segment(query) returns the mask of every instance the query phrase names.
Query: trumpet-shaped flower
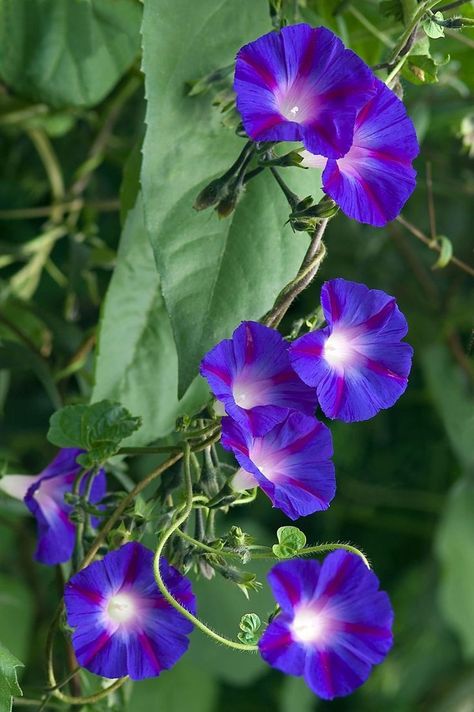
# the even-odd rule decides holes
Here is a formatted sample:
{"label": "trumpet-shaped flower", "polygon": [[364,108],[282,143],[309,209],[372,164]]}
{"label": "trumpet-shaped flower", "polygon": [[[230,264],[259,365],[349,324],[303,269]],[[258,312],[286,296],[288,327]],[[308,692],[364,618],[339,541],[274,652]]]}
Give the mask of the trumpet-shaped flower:
{"label": "trumpet-shaped flower", "polygon": [[270,499],[274,507],[279,508],[292,520],[319,511],[327,509],[335,493],[335,477],[334,466],[331,459],[333,452],[331,434],[327,427],[312,417],[293,410],[283,422],[261,437],[254,436],[250,430],[226,416],[222,422],[222,446],[233,451],[240,465],[250,475],[240,472],[237,479],[238,487],[245,480],[244,486],[259,486]]}
{"label": "trumpet-shaped flower", "polygon": [[364,285],[336,278],[324,284],[321,293],[321,302],[327,324],[325,328],[306,334],[295,341],[290,348],[290,359],[293,367],[303,381],[315,387],[320,405],[326,416],[349,422],[367,420],[383,409],[391,407],[405,391],[411,366],[413,351],[410,345],[402,341],[407,332],[407,323],[394,298],[382,291],[370,289]]}
{"label": "trumpet-shaped flower", "polygon": [[[76,461],[77,456],[81,454],[83,450],[72,448],[61,449],[55,459],[37,476],[7,475],[0,479],[0,489],[15,498],[22,499],[36,519],[38,528],[38,542],[35,554],[36,560],[44,564],[53,565],[66,562],[72,555],[74,547],[76,526],[69,518],[72,507],[65,502],[64,495],[71,492],[82,467]],[[104,496],[106,489],[106,479],[104,470],[100,470],[94,478],[89,497],[90,503],[99,503]],[[81,481],[79,493],[84,494],[89,474],[85,474]]]}
{"label": "trumpet-shaped flower", "polygon": [[287,674],[303,677],[311,690],[324,700],[350,694],[367,680],[373,666],[382,662],[392,645],[392,632],[393,613],[387,593],[379,590],[379,580],[357,555],[342,550],[328,554],[322,564],[313,560],[293,560],[277,564],[267,576],[280,611],[268,626],[259,642],[259,649],[263,659],[273,667]]}
{"label": "trumpet-shaped flower", "polygon": [[[64,595],[68,624],[75,629],[72,641],[77,660],[81,666],[98,675],[109,678],[118,678],[128,675],[135,680],[158,676],[162,670],[171,668],[187,650],[189,643],[188,637],[193,628],[192,623],[170,605],[158,589],[153,572],[153,552],[137,542],[131,542],[108,554],[101,560],[93,563],[72,577],[66,586]],[[164,582],[173,597],[190,612],[195,613],[195,601],[190,582],[162,558],[160,566]]]}
{"label": "trumpet-shaped flower", "polygon": [[321,155],[315,155],[306,150],[302,152],[302,166],[323,168],[322,181],[324,190],[339,206],[348,217],[379,227],[396,218],[413,191],[416,183],[416,172],[412,166],[412,161],[418,154],[419,148],[415,130],[403,104],[387,86],[377,79],[375,83],[376,93],[360,111],[357,116],[352,144],[349,151],[341,158],[328,160]]}
{"label": "trumpet-shaped flower", "polygon": [[297,409],[311,415],[316,407],[316,393],[302,382],[291,367],[288,354],[288,345],[277,331],[256,322],[243,322],[235,331],[231,339],[225,339],[215,346],[204,358],[201,364],[200,372],[207,380],[212,391],[218,400],[222,401],[228,415],[258,435],[265,433],[288,415],[290,409]]}
{"label": "trumpet-shaped flower", "polygon": [[313,153],[335,158],[343,156],[351,148],[356,113],[367,101],[373,93],[373,74],[360,58],[344,46],[340,39],[328,29],[321,27],[313,28],[305,24],[283,27],[279,32],[271,32],[242,47],[237,55],[234,86],[237,96],[237,106],[247,133],[254,141],[302,141],[307,149]]}

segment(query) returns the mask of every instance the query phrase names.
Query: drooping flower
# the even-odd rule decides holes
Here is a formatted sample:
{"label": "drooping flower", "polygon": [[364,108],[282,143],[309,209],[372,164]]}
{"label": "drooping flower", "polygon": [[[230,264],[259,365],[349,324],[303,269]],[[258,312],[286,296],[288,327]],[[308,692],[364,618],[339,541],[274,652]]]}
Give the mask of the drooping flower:
{"label": "drooping flower", "polygon": [[325,158],[303,150],[302,166],[324,168],[322,176],[323,189],[339,206],[347,216],[361,222],[380,227],[397,217],[416,186],[416,172],[411,164],[420,151],[414,126],[399,98],[381,80],[375,79],[376,93],[359,112],[356,120],[352,146],[345,156],[336,160]]}
{"label": "drooping flower", "polygon": [[408,329],[406,319],[397,306],[395,298],[380,290],[370,289],[365,285],[340,279],[334,279],[324,284],[321,293],[321,303],[327,324],[325,328],[306,334],[295,341],[290,348],[290,358],[293,368],[306,383],[315,387],[320,405],[326,416],[349,422],[367,420],[383,409],[391,407],[405,391],[411,366],[413,351],[412,347],[402,340]]}
{"label": "drooping flower", "polygon": [[[7,475],[0,479],[0,489],[18,499],[23,499],[27,507],[36,518],[38,529],[38,543],[34,558],[43,564],[52,565],[66,562],[71,557],[74,547],[76,526],[69,518],[72,507],[64,501],[64,495],[72,491],[74,483],[82,468],[75,460],[84,451],[76,448],[63,448],[54,459],[40,474],[35,476]],[[104,496],[106,489],[106,479],[104,470],[100,470],[94,478],[89,498],[90,503],[99,503]],[[80,484],[80,494],[84,494],[89,475],[85,475]]]}
{"label": "drooping flower", "polygon": [[320,698],[329,699],[350,694],[367,680],[374,665],[382,662],[391,648],[393,613],[388,595],[379,589],[379,580],[357,555],[342,550],[328,554],[322,564],[314,560],[293,560],[277,564],[268,575],[268,580],[281,611],[268,626],[259,642],[259,649],[263,659],[273,667],[287,674],[304,677],[306,683]]}
{"label": "drooping flower", "polygon": [[226,339],[217,344],[203,359],[200,369],[201,375],[206,378],[213,393],[217,399],[223,402],[227,414],[260,436],[286,417],[290,409],[297,409],[311,415],[316,407],[316,394],[302,382],[291,367],[288,355],[288,345],[277,331],[256,322],[248,321],[240,324],[233,334],[232,339]]}
{"label": "drooping flower", "polygon": [[[78,663],[89,671],[107,678],[118,678],[128,675],[135,680],[158,676],[164,670],[171,668],[187,650],[193,625],[169,604],[158,589],[153,572],[153,552],[137,542],[131,542],[108,554],[101,560],[93,563],[72,577],[66,586],[64,597],[68,624],[75,629],[72,641]],[[195,614],[195,599],[190,582],[162,558],[160,562],[161,573],[166,586],[175,599],[191,613]]]}
{"label": "drooping flower", "polygon": [[[293,410],[283,422],[261,437],[254,436],[248,428],[240,425],[227,416],[222,420],[222,445],[227,449],[233,451],[241,467],[254,478],[255,482],[270,499],[274,507],[281,509],[287,517],[293,520],[328,508],[335,493],[335,471],[331,459],[333,451],[331,434],[327,427],[312,417]],[[253,484],[251,476],[248,481]]]}
{"label": "drooping flower", "polygon": [[373,93],[373,74],[360,58],[344,46],[340,39],[325,27],[313,28],[305,24],[283,27],[279,32],[271,32],[242,47],[237,55],[234,86],[237,96],[237,107],[248,135],[255,141],[302,141],[310,152],[334,158],[342,157],[351,147],[356,113],[367,101]]}

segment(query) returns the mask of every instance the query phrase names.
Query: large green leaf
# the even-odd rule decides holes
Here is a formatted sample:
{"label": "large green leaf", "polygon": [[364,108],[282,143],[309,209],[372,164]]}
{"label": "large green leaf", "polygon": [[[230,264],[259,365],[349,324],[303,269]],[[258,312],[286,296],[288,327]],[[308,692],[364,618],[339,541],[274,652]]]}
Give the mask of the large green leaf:
{"label": "large green leaf", "polygon": [[14,656],[0,643],[0,712],[11,712],[12,706],[12,696],[22,696],[22,691],[18,684],[16,668],[24,665]]}
{"label": "large green leaf", "polygon": [[467,477],[456,484],[450,496],[438,533],[436,545],[438,556],[442,566],[440,592],[441,605],[447,622],[457,633],[461,640],[466,657],[474,660],[474,557],[473,552],[474,530],[474,482]]}
{"label": "large green leaf", "polygon": [[117,264],[108,291],[102,316],[92,402],[105,398],[121,401],[132,413],[142,416],[142,428],[128,440],[126,444],[143,445],[169,433],[173,428],[177,417],[186,412],[192,413],[206,401],[207,390],[201,380],[195,382],[180,402],[177,395],[177,354],[169,319],[164,306],[152,251],[144,224],[142,199],[140,193],[134,208],[129,211],[124,227],[117,259]]}
{"label": "large green leaf", "polygon": [[[221,126],[208,96],[186,97],[184,83],[231,63],[240,46],[270,29],[266,4],[247,0],[237,4],[231,0],[202,0],[193,4],[183,0],[157,0],[145,4],[143,27],[144,66],[148,99],[142,177],[146,221],[162,281],[163,296],[170,316],[179,355],[179,389],[182,393],[197,373],[200,359],[217,341],[229,335],[242,319],[258,319],[272,304],[281,287],[294,276],[305,249],[307,237],[298,233],[295,237],[284,223],[288,216],[288,206],[270,176],[262,175],[252,181],[232,217],[220,221],[212,210],[196,214],[191,207],[198,193],[211,179],[228,168],[242,148],[243,141]],[[318,173],[294,168],[289,181],[295,192],[305,195],[319,188]]]}
{"label": "large green leaf", "polygon": [[110,91],[133,61],[139,50],[139,27],[141,12],[140,4],[134,0],[72,0],[66,2],[55,0],[0,0],[0,76],[15,92],[54,106],[88,106],[96,104]]}

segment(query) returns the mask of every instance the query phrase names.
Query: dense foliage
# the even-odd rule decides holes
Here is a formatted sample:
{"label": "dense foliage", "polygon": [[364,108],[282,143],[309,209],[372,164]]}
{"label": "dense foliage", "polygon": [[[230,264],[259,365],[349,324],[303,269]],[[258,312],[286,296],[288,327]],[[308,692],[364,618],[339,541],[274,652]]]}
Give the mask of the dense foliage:
{"label": "dense foliage", "polygon": [[[190,440],[205,475],[208,499],[219,512],[212,539],[242,552],[235,566],[201,555],[176,537],[167,555],[191,579],[200,618],[229,638],[250,644],[276,605],[265,579],[272,562],[250,556],[249,536],[283,559],[322,542],[350,542],[366,553],[395,610],[394,648],[355,695],[328,703],[316,698],[300,679],[281,675],[256,656],[224,648],[195,629],[188,654],[159,678],[124,684],[109,696],[79,708],[92,711],[162,708],[170,712],[251,712],[271,707],[280,712],[323,710],[466,712],[474,707],[474,415],[472,222],[474,218],[474,2],[398,0],[198,0],[0,0],[0,143],[4,165],[0,181],[0,397],[2,474],[40,473],[61,448],[81,448],[80,466],[106,469],[109,483],[107,514],[126,502],[104,539],[112,550],[131,537],[156,550],[158,534],[168,527],[173,501],[183,503],[182,468],[178,461],[130,502],[124,498],[162,464],[184,438]],[[293,301],[282,322],[281,334],[293,337],[316,326],[322,283],[339,276],[393,294],[408,323],[414,359],[407,392],[393,407],[364,422],[330,422],[338,492],[330,509],[299,520],[297,529],[260,493],[248,507],[232,507],[236,495],[211,483],[205,436],[216,437],[214,425],[199,439],[210,391],[198,372],[201,358],[244,320],[258,320],[270,311],[281,289],[295,277],[308,245],[308,214],[296,213],[267,168],[215,211],[192,209],[198,195],[233,163],[244,145],[231,87],[234,58],[240,47],[288,21],[328,27],[402,97],[418,135],[417,186],[401,216],[384,227],[372,227],[332,213],[324,238],[326,253],[313,283]],[[103,516],[92,495],[85,509],[79,488],[67,502],[82,536],[72,540],[72,563],[48,566],[32,562],[38,539],[34,522],[24,504],[0,493],[0,712],[31,704],[32,709],[68,709],[48,689],[45,649],[51,624],[57,617],[56,676],[62,681],[76,666],[65,620],[56,616],[65,583],[83,557],[94,558],[90,521]],[[291,166],[278,167],[294,194],[313,197],[312,207],[322,199],[321,169],[301,169],[293,155]],[[99,679],[83,669],[63,690],[74,697],[97,693]],[[219,448],[222,472],[236,461]],[[199,538],[200,513],[188,534]]]}

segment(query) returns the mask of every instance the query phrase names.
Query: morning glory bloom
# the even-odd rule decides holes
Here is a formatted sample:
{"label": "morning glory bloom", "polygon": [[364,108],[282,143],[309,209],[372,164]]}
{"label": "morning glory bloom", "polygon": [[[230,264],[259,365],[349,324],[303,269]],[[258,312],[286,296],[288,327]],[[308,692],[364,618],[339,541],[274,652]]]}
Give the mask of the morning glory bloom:
{"label": "morning glory bloom", "polygon": [[[35,476],[7,475],[0,479],[0,489],[13,497],[23,500],[36,519],[38,527],[38,543],[34,558],[43,564],[54,565],[68,561],[74,550],[76,526],[68,516],[73,508],[64,501],[64,495],[72,491],[74,483],[82,468],[76,461],[77,456],[85,451],[74,448],[64,448],[40,474]],[[94,479],[89,499],[90,503],[99,503],[106,493],[106,479],[104,470],[100,470]],[[87,483],[87,475],[80,484],[80,493],[83,494]]]}
{"label": "morning glory bloom", "polygon": [[237,107],[248,135],[255,141],[302,141],[306,148],[313,153],[335,158],[343,156],[351,148],[356,113],[368,100],[373,93],[373,73],[351,50],[345,49],[340,39],[329,30],[323,27],[313,28],[305,23],[282,28],[279,32],[268,33],[240,49],[236,61],[234,88],[237,95]]}
{"label": "morning glory bloom", "polygon": [[405,391],[411,367],[413,348],[402,340],[408,329],[406,319],[397,306],[395,298],[380,290],[370,289],[365,285],[338,278],[325,283],[321,292],[321,303],[327,324],[325,328],[307,334],[294,341],[290,348],[290,358],[294,369],[307,384],[315,387],[321,408],[327,417],[335,418],[348,422],[367,420],[383,409],[391,407]]}
{"label": "morning glory bloom", "polygon": [[393,613],[387,593],[379,590],[379,580],[357,555],[342,550],[328,554],[322,564],[314,560],[292,560],[278,564],[269,572],[268,579],[276,600],[281,610],[268,626],[259,642],[259,649],[263,659],[273,667],[287,674],[304,677],[305,681],[314,693],[325,700],[350,694],[367,680],[373,666],[383,661],[392,645],[392,632]]}
{"label": "morning glory bloom", "polygon": [[256,322],[248,321],[242,323],[233,333],[232,339],[226,339],[217,344],[204,358],[201,364],[200,373],[206,378],[213,393],[217,399],[223,402],[226,413],[242,425],[252,429],[255,434],[262,435],[288,415],[290,409],[297,409],[308,414],[314,413],[316,406],[316,393],[302,382],[291,367],[288,354],[288,345],[277,331]]}
{"label": "morning glory bloom", "polygon": [[[222,419],[222,446],[232,451],[244,471],[253,477],[247,477],[248,486],[258,485],[270,499],[274,507],[281,509],[286,516],[293,520],[328,508],[335,493],[335,471],[331,458],[333,454],[332,438],[329,429],[313,417],[294,411],[283,421],[262,437],[255,437],[249,429],[241,426],[228,416]],[[241,485],[246,473],[239,472],[238,480]]]}
{"label": "morning glory bloom", "polygon": [[381,80],[375,79],[376,93],[357,115],[352,146],[345,156],[336,160],[314,155],[308,151],[302,151],[302,166],[324,168],[322,176],[323,189],[339,206],[347,216],[361,222],[380,227],[397,217],[416,186],[416,173],[411,163],[420,151],[414,126],[403,104],[393,92]]}
{"label": "morning glory bloom", "polygon": [[[153,572],[153,552],[137,542],[131,542],[108,554],[101,560],[93,563],[72,577],[65,587],[64,597],[68,624],[75,629],[72,642],[78,663],[89,671],[106,678],[120,678],[128,675],[134,680],[158,676],[162,670],[171,668],[187,650],[193,625],[169,604],[158,589]],[[188,580],[161,557],[160,568],[165,584],[175,599],[191,612],[195,613],[195,598]]]}

